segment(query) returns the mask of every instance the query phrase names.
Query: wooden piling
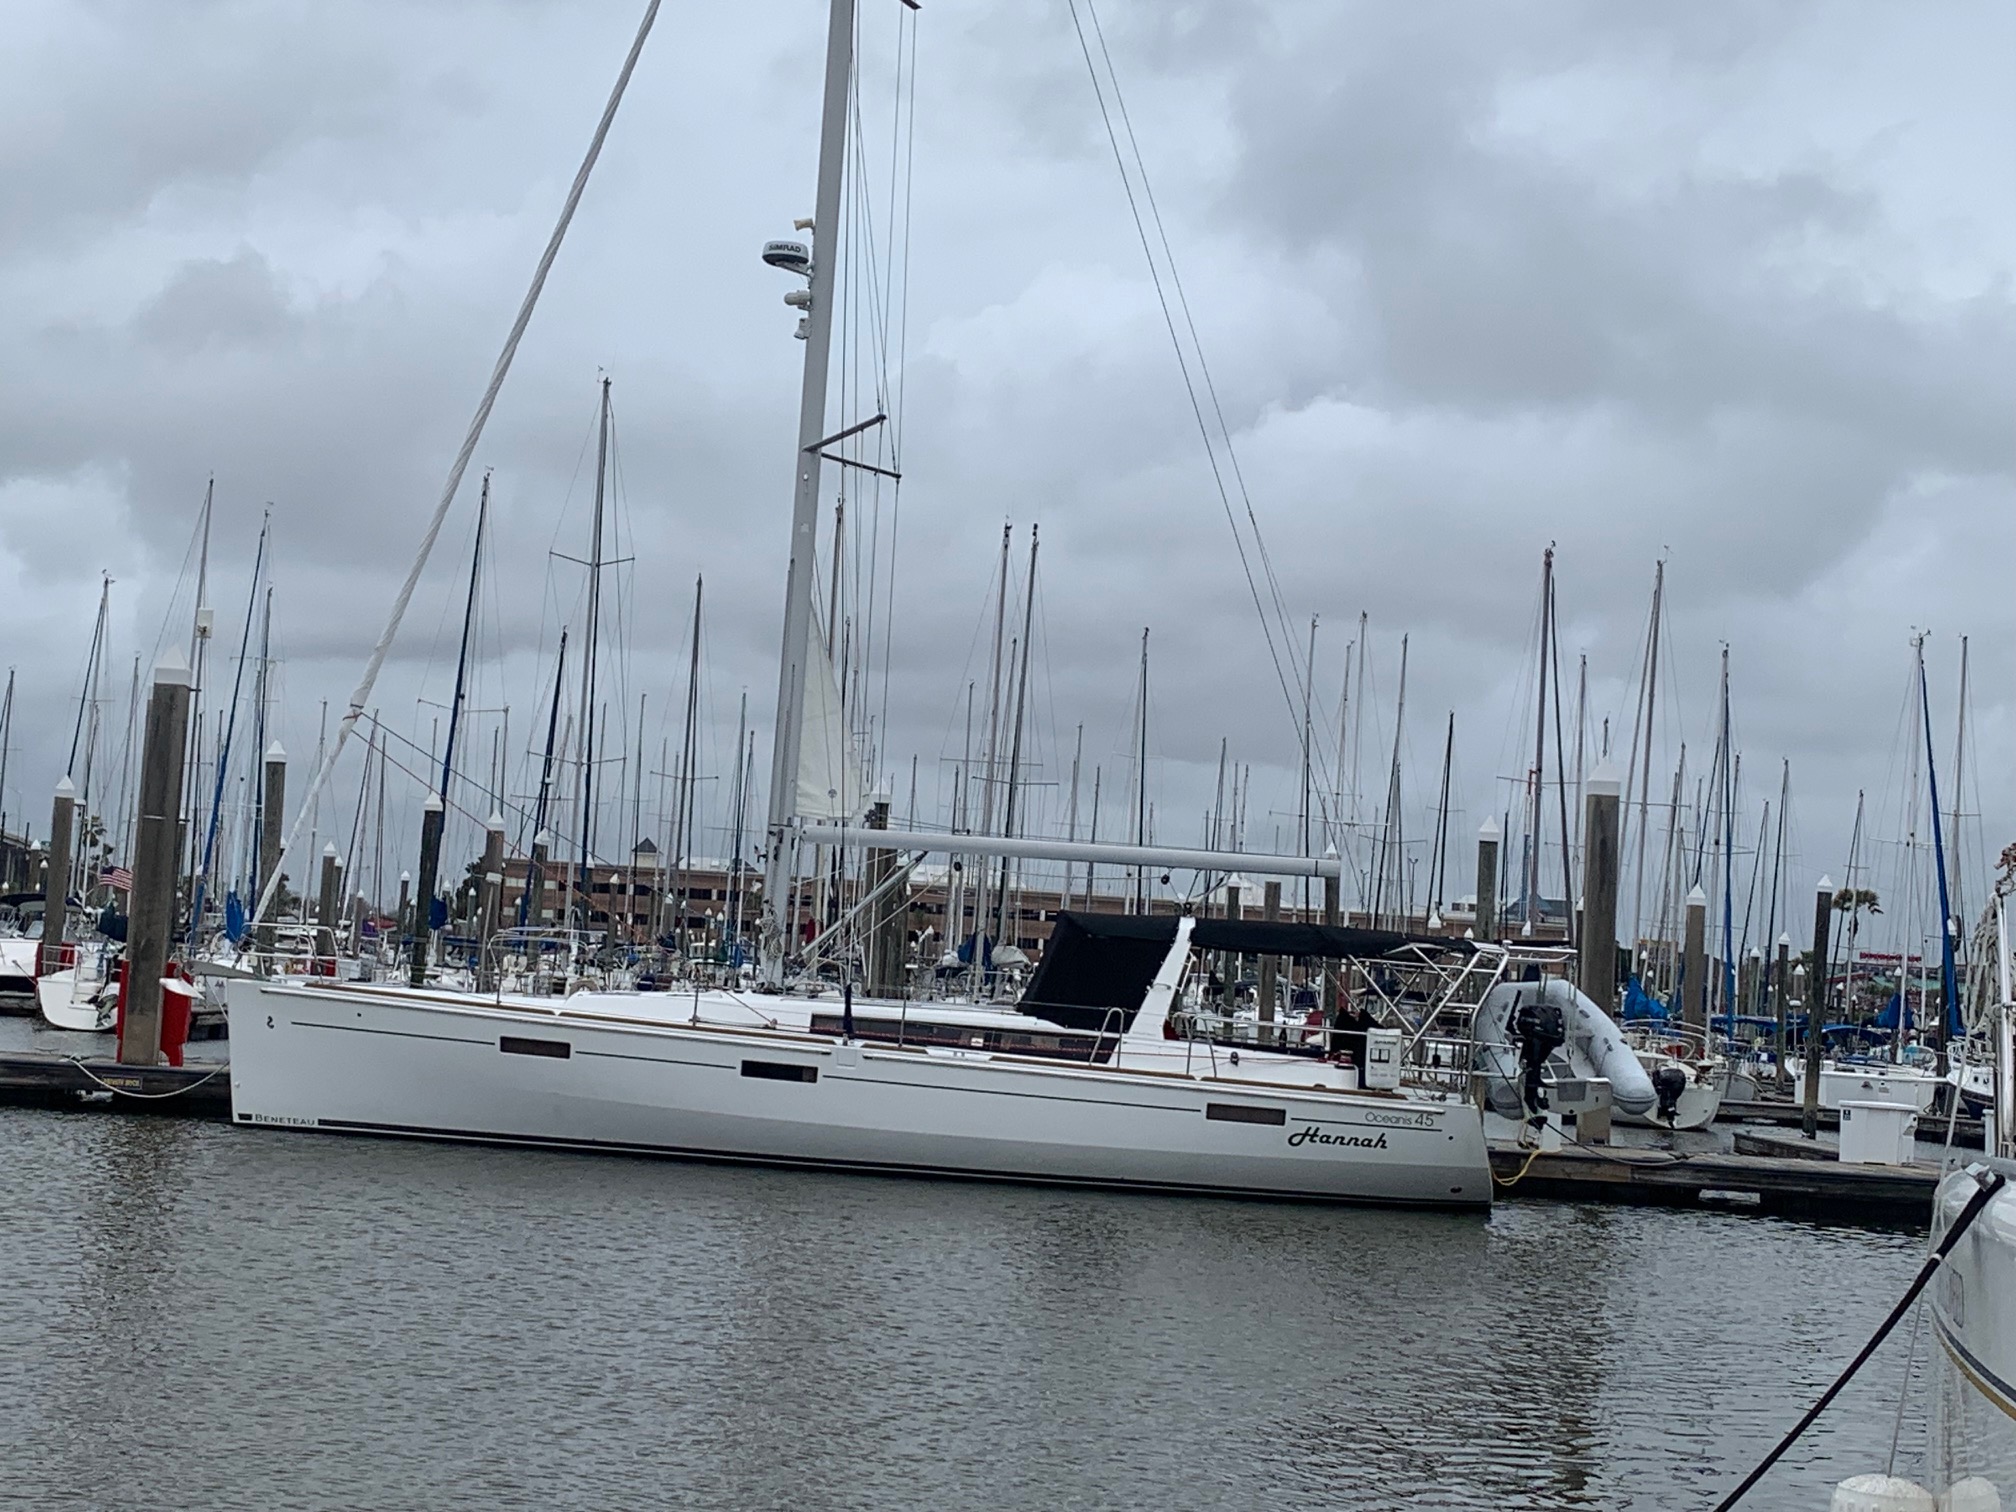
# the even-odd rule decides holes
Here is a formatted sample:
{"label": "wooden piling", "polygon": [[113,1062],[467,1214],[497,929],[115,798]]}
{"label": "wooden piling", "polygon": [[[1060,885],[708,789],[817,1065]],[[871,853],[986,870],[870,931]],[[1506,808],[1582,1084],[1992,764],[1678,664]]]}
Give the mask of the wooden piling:
{"label": "wooden piling", "polygon": [[1823,876],[1817,886],[1811,967],[1809,971],[1806,1010],[1806,1031],[1803,1037],[1803,1073],[1802,1134],[1809,1139],[1817,1139],[1821,1063],[1824,1055],[1831,926],[1835,889],[1831,879]]}
{"label": "wooden piling", "polygon": [[1606,1012],[1614,1010],[1616,997],[1617,915],[1619,883],[1620,784],[1606,762],[1589,775],[1585,785],[1583,907],[1578,964],[1581,991]]}
{"label": "wooden piling", "polygon": [[1497,905],[1497,888],[1500,866],[1499,856],[1502,834],[1496,819],[1487,817],[1479,831],[1477,858],[1475,939],[1481,942],[1495,940],[1498,932]]}
{"label": "wooden piling", "polygon": [[1787,1000],[1790,986],[1789,956],[1791,943],[1789,933],[1781,933],[1777,943],[1773,980],[1773,994],[1775,1002],[1775,1056],[1774,1079],[1780,1090],[1787,1086],[1786,1064],[1789,1052]]}
{"label": "wooden piling", "polygon": [[[1272,1043],[1275,1038],[1273,1027],[1277,1014],[1277,1005],[1279,958],[1272,955],[1263,955],[1259,958],[1258,971],[1259,1019],[1262,1026],[1261,1037],[1263,1043]],[[1263,899],[1263,918],[1267,923],[1277,922],[1280,917],[1283,884],[1276,879],[1264,882]]]}
{"label": "wooden piling", "polygon": [[325,844],[321,859],[316,912],[317,929],[333,933],[338,915],[338,896],[341,862],[333,842]]}
{"label": "wooden piling", "polygon": [[503,870],[506,820],[500,811],[493,810],[486,822],[484,854],[482,860],[482,899],[478,926],[479,946],[477,981],[479,990],[493,990],[496,984],[498,963],[493,959],[493,942],[500,926],[504,875]]}
{"label": "wooden piling", "polygon": [[1698,884],[1690,891],[1685,904],[1683,946],[1681,1007],[1683,1029],[1706,1049],[1708,988],[1706,950],[1707,898]]}
{"label": "wooden piling", "polygon": [[[1224,952],[1221,957],[1220,968],[1222,975],[1222,1002],[1227,1013],[1234,1012],[1237,1004],[1237,981],[1241,972],[1242,960],[1238,952]],[[1227,878],[1225,885],[1225,917],[1229,923],[1241,920],[1243,908],[1240,879],[1235,874]]]}
{"label": "wooden piling", "polygon": [[41,953],[41,974],[46,975],[63,969],[62,947],[68,924],[68,893],[71,866],[76,798],[74,786],[67,775],[58,781],[55,789],[45,867],[44,890],[44,916]]}
{"label": "wooden piling", "polygon": [[136,821],[124,1021],[118,1057],[125,1064],[152,1066],[159,1060],[163,976],[168,967],[179,873],[177,842],[193,675],[181,651],[171,648],[156,666],[146,716]]}
{"label": "wooden piling", "polygon": [[419,870],[413,903],[414,915],[410,931],[409,982],[414,988],[425,987],[432,935],[432,911],[436,893],[440,849],[445,819],[445,807],[440,795],[430,792],[424,802]]}
{"label": "wooden piling", "polygon": [[525,923],[527,928],[536,930],[544,927],[546,877],[553,838],[549,830],[541,829],[535,837],[529,860],[526,893]]}
{"label": "wooden piling", "polygon": [[[906,987],[903,973],[908,885],[896,888],[873,904],[867,924],[867,983],[870,994],[886,998],[903,995]],[[897,869],[899,858],[894,850],[877,847],[866,852],[865,888],[871,893],[889,883]],[[878,792],[871,803],[866,820],[868,828],[888,829],[891,806],[887,796]],[[1002,919],[1011,919],[1012,911],[1003,907]]]}
{"label": "wooden piling", "polygon": [[[1340,1010],[1342,995],[1340,969],[1335,961],[1324,963],[1322,1003],[1325,1023],[1335,1027]],[[1334,928],[1341,923],[1341,878],[1334,874],[1324,876],[1323,923]],[[1334,848],[1326,852],[1327,858],[1334,861],[1338,858]]]}
{"label": "wooden piling", "polygon": [[[259,805],[260,860],[257,899],[266,899],[272,878],[279,867],[283,847],[287,756],[277,737],[265,752],[262,790]],[[258,951],[271,955],[274,938],[272,915],[280,908],[277,896],[265,912],[256,937]]]}

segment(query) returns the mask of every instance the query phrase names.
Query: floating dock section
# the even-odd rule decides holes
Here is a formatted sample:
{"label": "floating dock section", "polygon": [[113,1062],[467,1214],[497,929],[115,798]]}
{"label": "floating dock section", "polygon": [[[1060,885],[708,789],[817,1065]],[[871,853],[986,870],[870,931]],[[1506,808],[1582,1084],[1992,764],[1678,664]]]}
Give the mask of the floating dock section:
{"label": "floating dock section", "polygon": [[0,1052],[0,1105],[65,1110],[102,1110],[224,1120],[231,1117],[231,1096],[228,1064],[219,1062],[181,1067],[125,1065],[109,1058],[81,1058],[38,1052]]}
{"label": "floating dock section", "polygon": [[1925,1224],[1940,1171],[1931,1165],[1889,1166],[1842,1165],[1838,1160],[1712,1152],[1688,1154],[1618,1147],[1565,1146],[1557,1152],[1539,1153],[1506,1141],[1493,1141],[1490,1156],[1501,1199],[1540,1198],[1612,1204],[1715,1208],[1842,1221]]}

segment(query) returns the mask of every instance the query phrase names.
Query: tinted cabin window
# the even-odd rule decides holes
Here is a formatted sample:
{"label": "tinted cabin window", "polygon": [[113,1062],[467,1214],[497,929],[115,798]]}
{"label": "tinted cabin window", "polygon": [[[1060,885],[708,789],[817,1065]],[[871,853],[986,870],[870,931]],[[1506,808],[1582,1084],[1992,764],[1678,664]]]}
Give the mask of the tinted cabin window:
{"label": "tinted cabin window", "polygon": [[746,1077],[782,1081],[811,1083],[817,1081],[818,1073],[816,1066],[751,1060],[743,1060],[741,1064],[741,1076]]}
{"label": "tinted cabin window", "polygon": [[1283,1108],[1217,1103],[1207,1103],[1205,1115],[1208,1120],[1280,1126],[1285,1125],[1286,1112]]}
{"label": "tinted cabin window", "polygon": [[500,1038],[499,1047],[502,1053],[553,1058],[571,1058],[571,1044],[567,1042],[529,1038],[505,1036]]}

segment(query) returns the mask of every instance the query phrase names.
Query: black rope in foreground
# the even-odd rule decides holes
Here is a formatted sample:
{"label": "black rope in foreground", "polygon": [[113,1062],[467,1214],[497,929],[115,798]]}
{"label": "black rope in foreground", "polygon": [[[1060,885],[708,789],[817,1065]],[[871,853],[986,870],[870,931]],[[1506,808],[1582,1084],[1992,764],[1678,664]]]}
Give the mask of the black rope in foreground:
{"label": "black rope in foreground", "polygon": [[1785,1437],[1765,1457],[1732,1492],[1716,1505],[1712,1512],[1729,1512],[1803,1435],[1863,1367],[1913,1305],[1949,1253],[1996,1194],[2004,1187],[2006,1178],[1996,1172],[1976,1177],[1981,1183],[1935,1251],[1927,1259],[1908,1289],[1851,1363]]}

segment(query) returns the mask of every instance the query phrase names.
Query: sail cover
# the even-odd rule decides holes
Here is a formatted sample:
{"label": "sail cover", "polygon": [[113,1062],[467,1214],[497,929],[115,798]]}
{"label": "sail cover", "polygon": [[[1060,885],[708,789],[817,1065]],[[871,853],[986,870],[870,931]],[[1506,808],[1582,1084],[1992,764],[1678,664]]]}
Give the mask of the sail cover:
{"label": "sail cover", "polygon": [[797,778],[797,815],[803,820],[848,822],[860,819],[866,810],[863,764],[858,747],[848,727],[835,669],[816,615],[808,616],[808,641],[803,697],[800,756]]}
{"label": "sail cover", "polygon": [[[1117,915],[1059,911],[1041,959],[1018,1005],[1019,1011],[1090,1032],[1126,1033],[1176,935],[1178,920],[1174,915]],[[1190,948],[1262,955],[1330,959],[1381,959],[1413,946],[1466,955],[1476,949],[1472,942],[1441,936],[1287,921],[1196,919],[1189,938]]]}

